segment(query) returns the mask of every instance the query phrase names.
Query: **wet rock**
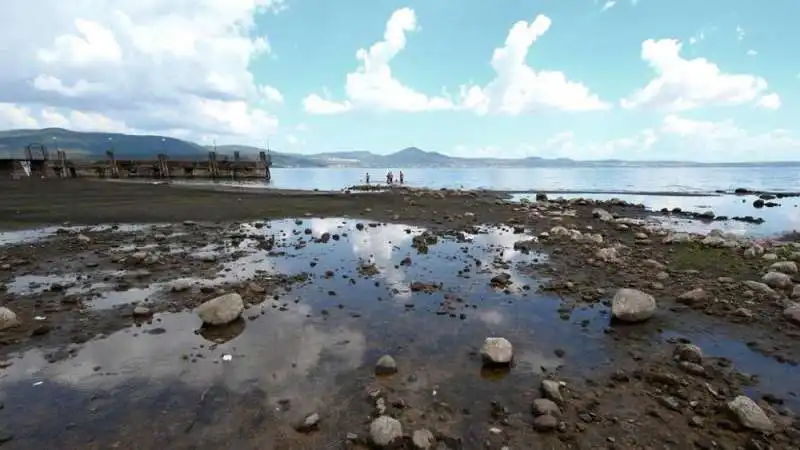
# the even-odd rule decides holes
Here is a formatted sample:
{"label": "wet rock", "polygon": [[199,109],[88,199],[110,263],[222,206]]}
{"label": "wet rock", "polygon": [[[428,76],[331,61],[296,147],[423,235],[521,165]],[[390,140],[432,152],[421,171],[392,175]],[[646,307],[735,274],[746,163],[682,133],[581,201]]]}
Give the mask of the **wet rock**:
{"label": "wet rock", "polygon": [[558,419],[551,415],[547,414],[536,417],[533,422],[533,426],[535,430],[545,432],[554,430],[558,425]]}
{"label": "wet rock", "polygon": [[779,261],[781,262],[776,262],[769,266],[770,271],[775,271],[786,274],[794,274],[798,273],[798,268],[797,264],[793,261]]}
{"label": "wet rock", "polygon": [[726,240],[719,236],[708,236],[702,240],[701,243],[706,246],[711,247],[724,247],[726,244]]}
{"label": "wet rock", "polygon": [[412,442],[415,448],[422,450],[433,448],[433,446],[435,443],[435,438],[432,432],[426,429],[421,429],[415,431],[412,436]]}
{"label": "wet rock", "polygon": [[190,289],[192,285],[191,281],[183,279],[178,279],[170,283],[170,290],[174,292],[182,292]]}
{"label": "wet rock", "polygon": [[800,325],[800,303],[791,303],[783,312],[783,314],[786,319],[795,324]]}
{"label": "wet rock", "polygon": [[77,237],[77,240],[82,243],[84,244],[88,244],[92,242],[92,239],[89,237],[83,234],[79,234]]}
{"label": "wet rock", "polygon": [[703,357],[704,356],[702,350],[697,346],[693,344],[680,344],[675,347],[674,354],[679,360],[698,364],[702,363]]}
{"label": "wet rock", "polygon": [[792,280],[790,276],[784,273],[772,271],[773,272],[769,272],[762,277],[762,280],[765,284],[774,289],[784,289],[792,287]]}
{"label": "wet rock", "polygon": [[535,416],[548,415],[555,417],[560,417],[561,411],[557,404],[551,400],[542,398],[538,398],[533,401],[532,406],[532,411]]}
{"label": "wet rock", "polygon": [[700,364],[692,362],[686,361],[681,361],[678,366],[687,373],[695,375],[702,376],[706,374],[705,368]]}
{"label": "wet rock", "polygon": [[537,193],[535,198],[537,202],[547,202],[548,200],[548,196],[544,193]]}
{"label": "wet rock", "polygon": [[196,308],[196,312],[206,325],[222,325],[230,323],[239,318],[244,308],[244,304],[240,295],[236,293],[229,293],[208,301],[202,304]]}
{"label": "wet rock", "polygon": [[393,374],[397,372],[397,367],[396,362],[392,356],[388,355],[384,355],[376,362],[375,373],[378,375],[389,375]]}
{"label": "wet rock", "polygon": [[510,364],[513,357],[513,348],[511,343],[503,337],[487,337],[481,349],[480,353],[483,359],[484,363],[505,365]]}
{"label": "wet rock", "polygon": [[612,300],[612,317],[623,322],[639,322],[644,321],[650,318],[654,315],[656,308],[656,302],[653,296],[635,289],[623,288],[617,291]]}
{"label": "wet rock", "polygon": [[151,310],[147,307],[143,306],[136,306],[133,311],[133,316],[136,317],[148,317],[152,315],[153,314]]}
{"label": "wet rock", "polygon": [[495,276],[490,280],[490,284],[495,287],[505,287],[511,284],[511,275],[507,273],[502,273]]}
{"label": "wet rock", "polygon": [[679,303],[690,304],[704,300],[709,296],[703,288],[696,288],[692,290],[684,293],[679,296],[678,299]]}
{"label": "wet rock", "polygon": [[759,406],[749,397],[740,395],[726,405],[735,414],[741,424],[746,428],[764,432],[771,432],[774,428],[773,423]]}
{"label": "wet rock", "polygon": [[541,384],[541,389],[543,394],[546,398],[558,403],[562,403],[564,399],[560,391],[561,386],[559,382],[551,380],[543,380]]}
{"label": "wet rock", "polygon": [[20,324],[16,314],[10,309],[6,307],[0,307],[0,331],[15,327]]}
{"label": "wet rock", "polygon": [[388,416],[381,416],[374,420],[370,425],[370,438],[375,445],[382,447],[387,446],[394,441],[401,438],[403,434],[402,426],[400,422],[393,418]]}

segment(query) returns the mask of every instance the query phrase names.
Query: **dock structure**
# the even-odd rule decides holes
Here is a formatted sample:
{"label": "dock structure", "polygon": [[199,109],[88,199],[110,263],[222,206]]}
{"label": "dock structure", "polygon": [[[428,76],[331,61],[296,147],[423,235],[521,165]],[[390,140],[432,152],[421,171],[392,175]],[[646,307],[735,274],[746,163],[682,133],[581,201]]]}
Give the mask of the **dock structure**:
{"label": "dock structure", "polygon": [[271,159],[269,153],[262,151],[253,159],[243,159],[238,150],[230,160],[227,155],[218,155],[216,151],[209,151],[207,160],[188,158],[173,158],[165,153],[156,154],[154,159],[127,159],[116,157],[113,149],[107,150],[105,161],[86,158],[68,158],[67,153],[58,149],[55,160],[51,160],[46,147],[41,144],[32,144],[25,147],[21,155],[14,157],[0,158],[0,176],[10,175],[16,178],[32,177],[43,178],[67,178],[86,177],[109,178],[155,178],[159,179],[174,178],[225,179],[262,179],[271,182]]}

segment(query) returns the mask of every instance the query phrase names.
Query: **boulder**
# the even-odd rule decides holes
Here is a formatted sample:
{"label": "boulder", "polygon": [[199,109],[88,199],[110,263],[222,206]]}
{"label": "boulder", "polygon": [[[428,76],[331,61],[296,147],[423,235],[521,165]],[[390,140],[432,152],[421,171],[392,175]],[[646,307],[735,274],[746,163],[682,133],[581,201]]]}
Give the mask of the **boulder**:
{"label": "boulder", "polygon": [[792,280],[790,276],[784,273],[773,271],[766,273],[762,278],[762,280],[765,284],[774,289],[786,289],[792,287]]}
{"label": "boulder", "polygon": [[500,337],[487,337],[480,352],[485,363],[494,364],[509,364],[513,357],[513,348],[511,343],[507,339]]}
{"label": "boulder", "polygon": [[728,403],[728,407],[738,419],[741,424],[746,428],[763,432],[771,432],[774,428],[773,423],[760,407],[753,400],[746,396],[740,395]]}
{"label": "boulder", "polygon": [[639,322],[644,321],[650,318],[654,315],[656,308],[656,302],[653,296],[635,289],[623,288],[617,291],[612,300],[612,317],[623,322]]}
{"label": "boulder", "polygon": [[779,272],[786,274],[794,274],[798,273],[798,268],[797,264],[793,261],[779,261],[781,262],[776,262],[770,265],[769,270]]}
{"label": "boulder", "polygon": [[396,362],[393,357],[387,354],[382,356],[376,363],[375,371],[377,375],[389,375],[393,374],[397,372],[397,367]]}
{"label": "boulder", "polygon": [[0,307],[0,331],[15,327],[19,325],[20,323],[16,315],[13,311],[6,307]]}
{"label": "boulder", "polygon": [[238,293],[229,293],[213,299],[206,302],[197,307],[196,311],[198,315],[206,325],[225,325],[239,318],[244,308],[244,303],[241,297]]}
{"label": "boulder", "polygon": [[377,418],[370,423],[370,436],[373,443],[379,447],[383,447],[387,446],[396,440],[401,438],[403,434],[402,426],[400,422],[393,418],[385,415]]}

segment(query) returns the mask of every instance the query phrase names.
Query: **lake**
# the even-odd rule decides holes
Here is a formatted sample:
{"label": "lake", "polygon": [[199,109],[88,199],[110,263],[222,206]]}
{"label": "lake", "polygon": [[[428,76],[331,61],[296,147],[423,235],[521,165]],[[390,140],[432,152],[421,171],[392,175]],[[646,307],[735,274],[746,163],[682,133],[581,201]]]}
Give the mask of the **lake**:
{"label": "lake", "polygon": [[[712,192],[719,189],[730,190],[740,187],[761,190],[785,191],[800,190],[800,171],[793,167],[772,167],[750,166],[746,167],[703,167],[657,168],[614,167],[592,168],[508,168],[462,169],[440,168],[435,169],[415,168],[403,169],[407,185],[434,188],[490,189],[512,191],[544,190],[663,192]],[[364,182],[365,173],[369,172],[373,183],[385,180],[386,170],[354,168],[277,168],[272,170],[273,180],[270,187],[284,189],[306,189],[337,190]],[[392,168],[396,175],[399,169]]]}

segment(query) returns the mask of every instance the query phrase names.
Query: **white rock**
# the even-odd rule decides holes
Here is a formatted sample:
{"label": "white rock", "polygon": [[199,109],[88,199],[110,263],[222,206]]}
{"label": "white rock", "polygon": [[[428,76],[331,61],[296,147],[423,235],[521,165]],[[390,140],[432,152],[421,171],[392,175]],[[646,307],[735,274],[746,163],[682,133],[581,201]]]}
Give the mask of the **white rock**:
{"label": "white rock", "polygon": [[614,218],[612,214],[605,210],[600,208],[596,208],[592,211],[592,215],[602,221],[606,222],[614,220]]}
{"label": "white rock", "polygon": [[144,306],[136,306],[133,311],[133,315],[137,317],[145,317],[150,316],[152,315],[152,311],[148,308]]}
{"label": "white rock", "polygon": [[382,416],[375,419],[370,426],[370,436],[374,444],[382,447],[388,445],[393,441],[402,437],[403,432],[401,423],[392,417],[386,416]]}
{"label": "white rock", "polygon": [[83,234],[79,234],[77,237],[78,241],[87,244],[92,242],[92,239],[89,237]]}
{"label": "white rock", "polygon": [[778,295],[772,288],[765,284],[760,282],[752,281],[748,280],[743,283],[754,291],[765,294],[773,296]]}
{"label": "white rock", "polygon": [[679,243],[683,243],[692,241],[692,236],[687,233],[680,232],[676,233],[670,233],[661,241],[665,244]]}
{"label": "white rock", "polygon": [[618,320],[625,322],[639,322],[644,321],[650,318],[654,315],[656,307],[656,302],[653,296],[635,289],[623,288],[618,290],[612,300],[612,316]]}
{"label": "white rock", "polygon": [[604,248],[598,250],[595,255],[596,258],[601,260],[605,262],[612,262],[618,260],[618,254],[615,248]]}
{"label": "white rock", "polygon": [[393,374],[397,372],[397,367],[396,362],[392,356],[387,354],[388,355],[384,355],[377,361],[375,370],[376,374],[381,375],[386,375]]}
{"label": "white rock", "polygon": [[500,337],[487,337],[480,352],[485,362],[496,364],[506,364],[510,363],[513,357],[513,346],[507,339]]}
{"label": "white rock", "polygon": [[181,292],[190,289],[192,285],[192,281],[188,279],[178,279],[170,282],[170,290],[174,292]]}
{"label": "white rock", "polygon": [[696,288],[692,290],[684,293],[679,296],[678,299],[684,302],[690,302],[701,301],[707,298],[708,296],[706,292],[703,288]]}
{"label": "white rock", "polygon": [[778,259],[778,255],[774,253],[767,253],[763,255],[762,258],[763,259],[767,261],[774,261]]}
{"label": "white rock", "polygon": [[713,247],[722,247],[726,245],[725,239],[719,236],[708,236],[702,240],[701,243],[706,246]]}
{"label": "white rock", "polygon": [[16,315],[13,311],[6,307],[0,307],[0,330],[5,330],[16,326],[20,323]]}
{"label": "white rock", "polygon": [[776,262],[772,264],[769,268],[770,270],[780,272],[786,274],[794,274],[798,273],[798,268],[797,264],[793,261],[779,261],[781,262]]}
{"label": "white rock", "polygon": [[728,403],[728,407],[737,417],[742,425],[747,428],[764,432],[771,432],[775,426],[764,412],[753,400],[748,397],[740,395]]}
{"label": "white rock", "polygon": [[757,244],[755,244],[745,250],[744,255],[747,257],[753,258],[754,257],[758,257],[764,254],[764,248]]}
{"label": "white rock", "polygon": [[435,438],[432,432],[426,429],[421,429],[415,431],[412,436],[412,441],[415,447],[419,449],[424,450],[432,448],[435,442]]}
{"label": "white rock", "polygon": [[762,281],[770,287],[774,289],[783,289],[792,287],[792,280],[790,276],[784,273],[772,271],[766,274],[762,277]]}
{"label": "white rock", "polygon": [[241,297],[238,293],[229,293],[208,301],[196,308],[196,312],[206,325],[223,325],[231,322],[237,319],[241,314],[244,308],[244,303]]}

